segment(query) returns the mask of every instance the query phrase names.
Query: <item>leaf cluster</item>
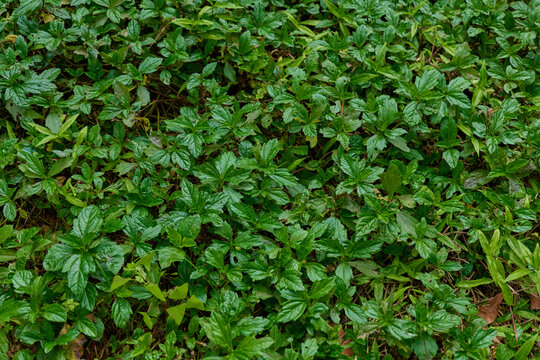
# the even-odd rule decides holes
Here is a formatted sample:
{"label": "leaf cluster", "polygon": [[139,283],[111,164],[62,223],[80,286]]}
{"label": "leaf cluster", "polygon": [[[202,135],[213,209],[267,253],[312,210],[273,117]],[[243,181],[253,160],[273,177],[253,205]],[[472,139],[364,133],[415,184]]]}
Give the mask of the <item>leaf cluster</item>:
{"label": "leaf cluster", "polygon": [[362,359],[525,359],[537,356],[540,299],[539,176],[540,158],[539,1],[313,0],[290,1],[212,0],[0,0],[0,99],[3,109],[0,126],[0,359],[267,359],[346,359],[350,354]]}

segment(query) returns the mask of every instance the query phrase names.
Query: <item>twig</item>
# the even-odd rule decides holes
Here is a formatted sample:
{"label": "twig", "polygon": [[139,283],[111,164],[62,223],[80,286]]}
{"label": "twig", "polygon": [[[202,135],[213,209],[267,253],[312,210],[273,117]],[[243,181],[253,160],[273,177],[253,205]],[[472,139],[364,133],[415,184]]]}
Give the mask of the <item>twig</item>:
{"label": "twig", "polygon": [[170,24],[171,20],[170,20],[163,24],[162,26],[158,32],[155,38],[155,41],[149,45],[149,49],[150,48],[159,41],[164,31],[169,24]]}
{"label": "twig", "polygon": [[518,341],[517,331],[516,328],[514,316],[513,311],[511,306],[510,308],[511,316],[513,327],[515,338],[516,341]]}

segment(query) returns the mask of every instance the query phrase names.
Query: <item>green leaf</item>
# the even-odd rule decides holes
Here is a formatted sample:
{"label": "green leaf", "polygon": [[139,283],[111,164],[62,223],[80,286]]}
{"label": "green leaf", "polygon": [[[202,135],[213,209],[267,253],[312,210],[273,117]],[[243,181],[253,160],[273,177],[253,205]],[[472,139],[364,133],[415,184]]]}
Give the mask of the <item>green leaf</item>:
{"label": "green leaf", "polygon": [[334,278],[327,278],[327,279],[320,281],[316,281],[312,286],[309,292],[309,296],[311,300],[316,300],[326,295],[332,294],[332,290],[335,286],[334,282]]}
{"label": "green leaf", "polygon": [[457,136],[457,128],[455,120],[451,118],[446,118],[448,119],[443,120],[441,124],[441,128],[440,131],[441,137],[446,144],[452,144],[456,138]]}
{"label": "green leaf", "polygon": [[415,246],[421,257],[425,259],[429,258],[430,256],[431,255],[436,253],[436,249],[437,247],[435,241],[432,240],[427,238],[422,238],[424,239],[419,239],[415,241]]}
{"label": "green leaf", "polygon": [[120,328],[124,328],[126,326],[132,312],[131,306],[127,300],[121,298],[117,298],[112,305],[112,309],[111,314],[114,322],[116,326]]}
{"label": "green leaf", "polygon": [[131,39],[136,39],[139,37],[140,31],[140,27],[137,21],[135,20],[131,20],[128,24],[126,28],[127,34]]}
{"label": "green leaf", "polygon": [[132,279],[127,279],[117,275],[115,275],[111,283],[111,285],[109,291],[111,291],[111,292],[121,287],[131,280]]}
{"label": "green leaf", "polygon": [[144,287],[149,291],[157,298],[162,301],[166,301],[165,297],[163,293],[157,284],[150,284]]}
{"label": "green leaf", "polygon": [[167,308],[167,312],[172,319],[173,317],[173,319],[177,325],[180,325],[183,319],[185,312],[186,308],[184,304],[180,304],[182,305],[179,305]]}
{"label": "green leaf", "polygon": [[249,222],[254,222],[256,221],[258,217],[256,213],[251,206],[241,203],[236,203],[231,205],[231,208],[232,212],[240,218]]}
{"label": "green leaf", "polygon": [[289,173],[287,170],[280,168],[277,169],[273,171],[275,172],[269,174],[269,177],[277,183],[278,185],[283,186],[293,187],[297,185],[298,183],[297,178]]}
{"label": "green leaf", "polygon": [[23,15],[25,15],[42,7],[43,5],[43,1],[41,0],[21,0],[20,4],[15,10],[13,14],[16,17]]}
{"label": "green leaf", "polygon": [[187,296],[188,292],[188,283],[187,283],[175,288],[168,296],[169,299],[176,300],[181,300],[185,298]]}
{"label": "green leaf", "polygon": [[447,90],[446,98],[450,104],[458,106],[464,108],[470,108],[472,105],[470,99],[462,92],[469,87],[470,83],[462,77],[456,77],[449,82]]}
{"label": "green leaf", "polygon": [[73,253],[72,248],[63,244],[54,244],[48,251],[43,261],[43,265],[46,270],[51,271],[58,271],[62,269],[64,265],[68,258],[70,258]]}
{"label": "green leaf", "polygon": [[144,59],[140,64],[138,68],[138,72],[141,74],[148,74],[152,73],[156,71],[158,66],[163,62],[163,58],[161,58],[149,56]]}
{"label": "green leaf", "polygon": [[388,168],[386,172],[381,176],[381,180],[383,188],[391,197],[398,189],[402,183],[402,178],[401,173],[396,165],[392,163]]}
{"label": "green leaf", "polygon": [[17,215],[17,211],[16,207],[14,203],[11,201],[4,205],[3,210],[3,214],[7,221],[14,221]]}
{"label": "green leaf", "polygon": [[437,342],[430,336],[425,334],[421,334],[421,335],[417,337],[413,345],[414,352],[418,357],[420,359],[432,359],[437,352],[438,348]]}
{"label": "green leaf", "polygon": [[251,51],[252,48],[251,43],[251,35],[249,31],[245,31],[240,35],[239,40],[238,51],[239,49],[240,54],[244,55]]}
{"label": "green leaf", "polygon": [[43,349],[45,353],[49,353],[57,346],[65,346],[71,342],[79,335],[79,331],[75,328],[72,328],[68,330],[65,334],[61,335],[52,341],[43,341]]}
{"label": "green leaf", "polygon": [[470,176],[465,179],[464,184],[465,189],[474,189],[481,185],[487,184],[490,180],[488,177],[488,172],[484,170],[478,170],[469,174],[469,175]]}
{"label": "green leaf", "polygon": [[41,311],[42,316],[46,319],[50,321],[64,323],[67,319],[67,313],[63,306],[57,303],[53,303],[55,304],[50,304],[43,307]]}
{"label": "green leaf", "polygon": [[318,354],[317,353],[319,346],[316,339],[312,338],[308,339],[302,343],[301,348],[301,354],[303,359],[309,359],[314,357]]}
{"label": "green leaf", "polygon": [[261,149],[261,158],[263,162],[263,164],[267,165],[275,158],[281,147],[280,142],[276,139],[272,139],[264,144]]}
{"label": "green leaf", "polygon": [[217,66],[217,62],[206,64],[202,71],[201,75],[206,77],[207,76],[211,75],[215,70]]}
{"label": "green leaf", "polygon": [[326,276],[326,268],[322,265],[318,263],[307,263],[303,265],[305,266],[308,278],[313,282],[319,280],[323,280]]}
{"label": "green leaf", "polygon": [[470,338],[470,345],[472,349],[481,349],[486,348],[492,345],[494,339],[497,334],[496,330],[490,329],[484,330],[478,327]]}
{"label": "green leaf", "polygon": [[103,221],[101,217],[101,213],[97,207],[93,205],[82,209],[77,218],[73,221],[73,230],[75,234],[80,238],[93,239],[101,229],[102,223]]}
{"label": "green leaf", "polygon": [[74,159],[72,158],[63,158],[58,161],[55,162],[50,169],[48,174],[49,178],[57,175],[67,168],[71,166],[72,166]]}
{"label": "green leaf", "polygon": [[201,319],[200,323],[205,332],[207,337],[214,343],[224,348],[231,350],[233,349],[232,344],[233,337],[231,328],[229,322],[218,315],[214,312],[212,312],[210,317]]}
{"label": "green leaf", "polygon": [[417,110],[416,109],[416,104],[412,102],[411,101],[404,109],[404,119],[406,123],[410,126],[414,126],[420,123],[421,122],[421,118]]}
{"label": "green leaf", "polygon": [[27,270],[20,270],[13,276],[12,283],[14,288],[17,293],[22,293],[31,294],[31,286],[32,282],[36,275],[31,271]]}
{"label": "green leaf", "polygon": [[415,237],[416,237],[416,232],[415,225],[416,221],[408,212],[402,211],[398,211],[396,215],[396,217],[397,223],[400,228],[402,233],[408,235]]}
{"label": "green leaf", "polygon": [[158,250],[158,258],[162,268],[168,268],[172,263],[184,260],[185,258],[185,253],[183,250],[173,247],[169,246],[167,247],[163,247]]}
{"label": "green leaf", "polygon": [[5,181],[0,179],[0,196],[5,197],[9,197],[9,190],[7,185]]}
{"label": "green leaf", "polygon": [[416,78],[415,84],[418,91],[421,95],[422,96],[423,95],[432,88],[436,85],[441,75],[438,71],[434,70],[428,70],[422,74],[422,76]]}
{"label": "green leaf", "polygon": [[302,281],[300,277],[300,272],[290,269],[286,269],[281,275],[279,285],[289,289],[299,291],[304,290],[304,286]]}
{"label": "green leaf", "polygon": [[378,117],[381,124],[380,127],[381,130],[385,130],[390,125],[398,118],[398,114],[397,104],[394,99],[386,99],[383,104],[379,108]]}
{"label": "green leaf", "polygon": [[139,312],[140,315],[142,315],[143,319],[144,322],[147,327],[151,330],[153,329],[154,323],[148,314],[144,312]]}
{"label": "green leaf", "polygon": [[88,273],[95,271],[95,266],[94,261],[89,254],[77,254],[71,256],[64,265],[62,269],[63,272],[67,273],[68,285],[71,290],[78,297],[82,297],[88,280]]}
{"label": "green leaf", "polygon": [[456,149],[450,149],[443,152],[443,158],[448,164],[451,168],[455,168],[457,166],[460,156],[460,152]]}
{"label": "green leaf", "polygon": [[205,308],[204,303],[195,296],[193,295],[186,301],[185,306],[187,308],[192,308],[200,310],[205,310]]}
{"label": "green leaf", "polygon": [[76,325],[78,330],[82,333],[90,337],[94,338],[98,336],[98,331],[94,323],[88,318],[82,318],[78,320],[77,319]]}
{"label": "green leaf", "polygon": [[534,335],[522,345],[516,353],[515,355],[515,359],[518,360],[524,360],[528,358],[535,344],[538,337],[538,335]]}
{"label": "green leaf", "polygon": [[27,174],[30,178],[38,178],[45,179],[46,177],[45,169],[42,161],[35,156],[31,153],[27,152],[20,152],[16,155],[21,158],[25,160],[25,164],[19,166],[20,169]]}
{"label": "green leaf", "polygon": [[0,245],[2,244],[12,235],[13,231],[13,226],[11,225],[5,225],[1,227],[0,228]]}
{"label": "green leaf", "polygon": [[101,268],[105,271],[108,271],[114,274],[118,273],[122,267],[124,263],[124,257],[122,248],[117,244],[111,241],[103,239],[99,245],[95,248],[95,252],[97,259],[100,263]]}
{"label": "green leaf", "polygon": [[468,280],[464,280],[460,281],[455,285],[462,288],[468,289],[482,285],[486,285],[492,283],[494,279],[484,278],[480,278],[482,279]]}
{"label": "green leaf", "polygon": [[366,321],[366,317],[364,312],[361,307],[355,304],[349,303],[344,306],[345,315],[352,321],[357,325],[364,324]]}
{"label": "green leaf", "polygon": [[0,304],[0,323],[4,323],[7,322],[13,318],[27,313],[30,311],[30,305],[26,302],[12,299],[8,299]]}
{"label": "green leaf", "polygon": [[289,300],[284,302],[282,307],[280,311],[278,312],[277,321],[282,323],[294,321],[300,318],[303,314],[307,306],[306,302],[299,300]]}
{"label": "green leaf", "polygon": [[260,356],[263,355],[262,351],[270,347],[274,343],[273,339],[269,337],[257,338],[256,339],[254,335],[243,338],[242,340],[234,350],[229,357],[230,359],[245,360],[249,360],[258,355]]}
{"label": "green leaf", "polygon": [[[7,354],[8,353],[10,344],[7,338],[6,334],[4,330],[0,329],[0,353]],[[8,359],[7,355],[5,357],[5,359]]]}
{"label": "green leaf", "polygon": [[509,274],[504,281],[507,283],[518,279],[531,274],[531,270],[527,269],[518,269]]}

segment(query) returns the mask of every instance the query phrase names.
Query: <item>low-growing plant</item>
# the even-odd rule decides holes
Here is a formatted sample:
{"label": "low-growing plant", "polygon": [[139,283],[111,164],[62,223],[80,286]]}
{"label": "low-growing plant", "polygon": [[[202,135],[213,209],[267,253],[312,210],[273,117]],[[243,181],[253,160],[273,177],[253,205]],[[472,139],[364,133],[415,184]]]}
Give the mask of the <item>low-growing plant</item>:
{"label": "low-growing plant", "polygon": [[521,360],[539,357],[540,243],[538,228],[540,181],[539,56],[540,1],[312,0],[293,1],[209,0],[4,0],[0,2],[0,98],[3,104],[0,124],[0,359],[230,359],[474,359]]}

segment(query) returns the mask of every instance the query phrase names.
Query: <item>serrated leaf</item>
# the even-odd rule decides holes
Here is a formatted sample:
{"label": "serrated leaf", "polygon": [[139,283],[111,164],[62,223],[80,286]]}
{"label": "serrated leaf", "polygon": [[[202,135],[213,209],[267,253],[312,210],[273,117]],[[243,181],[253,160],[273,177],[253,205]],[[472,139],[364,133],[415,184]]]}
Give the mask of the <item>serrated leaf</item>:
{"label": "serrated leaf", "polygon": [[102,221],[100,210],[95,206],[93,205],[82,209],[77,218],[73,221],[73,230],[76,235],[81,238],[92,238],[98,233],[101,228],[103,220]]}
{"label": "serrated leaf", "polygon": [[381,180],[383,188],[391,197],[396,192],[401,185],[402,181],[402,177],[398,167],[394,164],[390,164],[386,172],[381,176]]}
{"label": "serrated leaf", "polygon": [[60,304],[57,303],[53,304],[45,305],[41,311],[42,316],[46,319],[50,321],[64,323],[67,319],[67,313],[65,309]]}
{"label": "serrated leaf", "polygon": [[117,326],[120,328],[124,328],[129,320],[132,313],[131,306],[127,300],[121,298],[117,298],[112,305],[112,309],[111,314],[115,324]]}
{"label": "serrated leaf", "polygon": [[457,166],[460,156],[460,152],[456,149],[450,149],[443,152],[443,158],[448,164],[451,168],[455,168]]}
{"label": "serrated leaf", "polygon": [[156,71],[158,66],[163,62],[163,58],[161,58],[149,56],[144,59],[140,64],[138,68],[139,73],[143,74],[147,74],[152,73]]}
{"label": "serrated leaf", "polygon": [[280,311],[278,312],[277,321],[284,323],[294,321],[300,318],[303,314],[306,309],[307,305],[304,301],[296,300],[287,300],[283,305]]}

